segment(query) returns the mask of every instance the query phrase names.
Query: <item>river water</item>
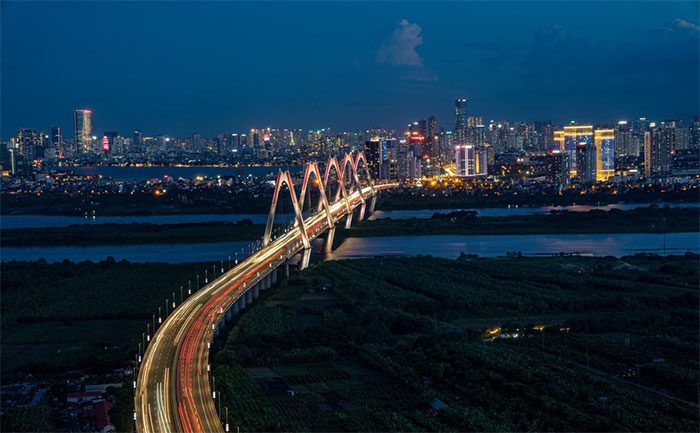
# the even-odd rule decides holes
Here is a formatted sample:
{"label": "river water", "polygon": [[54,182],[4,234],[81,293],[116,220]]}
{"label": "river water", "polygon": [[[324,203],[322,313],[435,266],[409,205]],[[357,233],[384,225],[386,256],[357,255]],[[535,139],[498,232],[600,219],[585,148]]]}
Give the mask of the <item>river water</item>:
{"label": "river water", "polygon": [[[487,257],[502,256],[511,251],[519,251],[526,255],[548,255],[561,253],[577,253],[604,256],[622,256],[642,252],[652,252],[660,254],[682,254],[688,251],[700,253],[700,234],[696,232],[685,233],[653,234],[585,234],[563,235],[499,235],[465,236],[455,235],[348,238],[330,255],[329,259],[344,259],[375,256],[420,255],[430,255],[448,258],[457,258],[461,252],[476,254]],[[2,261],[19,260],[36,260],[43,258],[50,262],[65,260],[80,261],[86,260],[99,261],[111,256],[118,260],[124,259],[134,262],[164,262],[173,263],[226,260],[230,257],[243,257],[250,244],[246,242],[223,242],[217,243],[128,245],[80,247],[15,247],[1,248]]]}
{"label": "river water", "polygon": [[[254,223],[265,223],[267,219],[267,214],[201,214],[197,215],[168,215],[146,216],[102,216],[98,215],[94,217],[43,215],[0,215],[0,227],[4,229],[25,228],[62,227],[79,224],[101,224],[114,223],[118,224],[139,223],[168,224],[222,221],[227,222],[235,222],[245,219],[249,219]],[[503,216],[526,215],[547,213],[553,210],[566,210],[576,212],[583,212],[596,209],[601,210],[619,209],[626,210],[641,207],[648,207],[651,203],[639,204],[613,204],[601,206],[583,205],[532,207],[489,208],[467,209],[477,211],[480,216]],[[378,210],[368,219],[372,220],[383,218],[401,219],[414,218],[429,218],[436,212],[445,213],[466,209],[430,209],[428,210],[404,210],[386,211]],[[660,206],[681,207],[700,207],[700,202],[692,203],[655,203]],[[278,218],[291,219],[291,214],[278,215]]]}

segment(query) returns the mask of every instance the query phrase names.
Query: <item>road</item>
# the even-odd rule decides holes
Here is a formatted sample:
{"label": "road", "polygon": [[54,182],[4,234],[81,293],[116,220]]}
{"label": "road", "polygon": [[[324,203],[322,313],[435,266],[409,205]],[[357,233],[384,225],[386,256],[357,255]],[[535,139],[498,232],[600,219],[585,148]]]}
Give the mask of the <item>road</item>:
{"label": "road", "polygon": [[[209,349],[217,324],[229,306],[272,270],[303,249],[301,231],[296,229],[287,232],[208,284],[185,300],[162,323],[148,346],[139,369],[135,393],[136,430],[141,433],[164,432],[194,432],[198,433],[223,432],[224,428],[218,415],[209,377]],[[309,239],[313,239],[328,229],[328,222],[325,211],[320,211],[304,221]],[[362,197],[370,197],[373,191],[371,187],[366,187],[347,196],[353,210],[362,203]],[[347,210],[343,199],[330,206],[332,220],[336,223],[346,216]],[[396,184],[374,185],[374,191],[390,188]]]}

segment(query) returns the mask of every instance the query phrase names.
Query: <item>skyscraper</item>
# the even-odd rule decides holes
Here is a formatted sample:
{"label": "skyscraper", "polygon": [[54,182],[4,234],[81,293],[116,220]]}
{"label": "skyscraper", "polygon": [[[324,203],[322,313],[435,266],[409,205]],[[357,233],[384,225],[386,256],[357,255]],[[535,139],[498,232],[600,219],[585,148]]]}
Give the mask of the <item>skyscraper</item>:
{"label": "skyscraper", "polygon": [[594,143],[596,151],[596,180],[601,181],[606,181],[614,175],[615,169],[614,163],[615,161],[615,129],[596,129],[594,132]]}
{"label": "skyscraper", "polygon": [[570,169],[570,173],[571,177],[576,177],[577,172],[576,161],[576,149],[578,144],[583,143],[587,145],[593,145],[593,125],[572,125],[564,127],[564,151],[569,155]]}
{"label": "skyscraper", "polygon": [[74,139],[74,143],[76,154],[87,154],[92,151],[91,140],[92,129],[91,124],[91,110],[87,109],[75,109],[73,113]]}
{"label": "skyscraper", "polygon": [[51,145],[53,149],[56,159],[62,159],[65,157],[63,147],[63,143],[62,139],[61,128],[57,126],[52,126],[50,132],[51,130]]}
{"label": "skyscraper", "polygon": [[457,144],[466,144],[467,122],[468,113],[467,108],[467,98],[462,98],[455,100],[455,127],[453,132],[454,142]]}

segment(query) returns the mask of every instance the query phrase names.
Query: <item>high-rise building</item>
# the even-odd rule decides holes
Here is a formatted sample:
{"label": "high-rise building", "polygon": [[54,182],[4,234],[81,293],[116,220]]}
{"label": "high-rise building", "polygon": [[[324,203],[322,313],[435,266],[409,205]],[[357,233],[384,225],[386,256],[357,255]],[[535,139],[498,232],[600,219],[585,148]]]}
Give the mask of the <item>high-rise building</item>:
{"label": "high-rise building", "polygon": [[427,124],[427,131],[426,144],[429,144],[430,148],[429,152],[430,158],[436,161],[440,161],[440,148],[438,132],[438,126],[436,117],[432,115],[428,117]]}
{"label": "high-rise building", "polygon": [[35,159],[35,151],[39,144],[39,136],[36,129],[27,128],[23,128],[18,130],[15,147],[16,147],[20,155],[28,161]]}
{"label": "high-rise building", "polygon": [[593,125],[570,125],[564,127],[564,151],[568,154],[570,163],[570,177],[576,177],[577,173],[576,161],[575,157],[577,145],[581,143],[588,145],[593,143]]}
{"label": "high-rise building", "polygon": [[688,144],[689,149],[700,149],[700,116],[694,116],[692,119],[689,130],[689,146]]}
{"label": "high-rise building", "polygon": [[547,167],[547,175],[552,182],[561,187],[569,185],[570,180],[569,169],[568,155],[560,150],[553,150],[545,156],[545,160]]}
{"label": "high-rise building", "polygon": [[382,143],[384,140],[377,138],[375,138],[365,142],[364,148],[364,152],[369,172],[372,179],[381,179],[380,175],[383,158]]}
{"label": "high-rise building", "polygon": [[52,126],[50,130],[51,132],[51,146],[53,149],[54,154],[57,159],[62,159],[66,157],[64,153],[62,136],[61,132],[61,128],[57,126]]}
{"label": "high-rise building", "polygon": [[456,174],[460,177],[466,177],[483,176],[487,175],[487,157],[486,150],[471,144],[455,144],[455,152]]}
{"label": "high-rise building", "polygon": [[455,143],[460,145],[462,144],[466,144],[467,122],[468,113],[467,106],[467,98],[455,99],[455,127],[453,133]]}
{"label": "high-rise building", "polygon": [[83,154],[88,154],[93,151],[91,142],[92,142],[91,110],[87,109],[75,109],[73,113],[74,139],[74,143],[76,155]]}
{"label": "high-rise building", "polygon": [[634,154],[633,149],[634,140],[630,124],[626,121],[623,120],[618,122],[615,128],[615,158],[622,158],[627,156],[638,156],[638,148],[636,155]]}
{"label": "high-rise building", "polygon": [[483,120],[483,116],[479,115],[469,115],[471,116],[467,116],[467,128],[479,126],[484,124]]}
{"label": "high-rise building", "polygon": [[657,126],[651,123],[649,130],[644,133],[644,150],[645,176],[650,177],[669,174],[671,171],[671,165],[673,153],[673,129],[669,126],[663,125]]}
{"label": "high-rise building", "polygon": [[594,132],[594,143],[596,151],[596,175],[595,179],[598,181],[607,181],[610,177],[614,176],[615,168],[615,129],[596,129]]}
{"label": "high-rise building", "polygon": [[557,130],[553,131],[553,146],[550,150],[554,151],[557,150],[561,152],[565,152],[565,134],[564,130]]}

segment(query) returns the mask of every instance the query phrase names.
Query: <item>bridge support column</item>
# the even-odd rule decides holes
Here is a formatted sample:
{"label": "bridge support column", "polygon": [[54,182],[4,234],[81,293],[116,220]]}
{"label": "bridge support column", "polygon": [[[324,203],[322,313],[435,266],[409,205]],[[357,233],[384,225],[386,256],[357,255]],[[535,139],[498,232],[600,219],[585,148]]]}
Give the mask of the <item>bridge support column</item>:
{"label": "bridge support column", "polygon": [[246,300],[246,304],[251,304],[253,299],[253,293],[251,288],[247,288],[249,289],[245,292]]}
{"label": "bridge support column", "polygon": [[261,282],[257,282],[252,288],[252,297],[253,299],[257,299],[259,295],[259,291],[261,286]]}
{"label": "bridge support column", "polygon": [[308,267],[309,265],[311,253],[311,249],[309,248],[303,250],[301,259],[299,263],[299,271],[300,271]]}
{"label": "bridge support column", "polygon": [[359,221],[363,220],[365,218],[366,202],[361,205],[358,218]]}
{"label": "bridge support column", "polygon": [[285,264],[285,277],[287,277],[287,279],[290,275],[290,265],[288,261],[286,261]]}
{"label": "bridge support column", "polygon": [[377,200],[377,194],[373,195],[370,204],[370,210],[369,208],[370,215],[374,213],[375,211],[376,204]]}
{"label": "bridge support column", "polygon": [[349,229],[351,226],[353,215],[353,211],[352,211],[347,214],[345,225],[345,229]]}
{"label": "bridge support column", "polygon": [[232,315],[234,315],[238,313],[239,311],[239,299],[237,299],[232,305],[231,307]]}
{"label": "bridge support column", "polygon": [[225,318],[227,321],[231,319],[233,312],[232,313],[232,308],[231,306],[226,310],[225,317]]}
{"label": "bridge support column", "polygon": [[334,240],[335,231],[335,227],[332,227],[328,229],[328,231],[327,238],[324,247],[324,252],[329,253],[332,251],[332,248]]}
{"label": "bridge support column", "polygon": [[271,284],[275,284],[277,281],[278,275],[277,277],[278,269],[279,268],[275,268],[271,273]]}
{"label": "bridge support column", "polygon": [[238,300],[239,310],[240,311],[244,310],[246,306],[246,299],[245,293],[241,295]]}
{"label": "bridge support column", "polygon": [[271,287],[272,283],[272,273],[276,272],[274,270],[266,274],[266,275],[264,279],[265,284],[264,285],[264,289],[267,289]]}

